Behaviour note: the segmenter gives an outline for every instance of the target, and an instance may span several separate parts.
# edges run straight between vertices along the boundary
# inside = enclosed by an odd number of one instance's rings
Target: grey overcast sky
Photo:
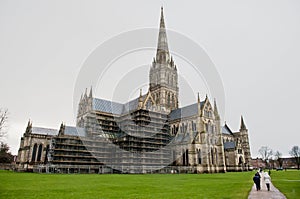
[[[190,38],[203,48],[214,63],[222,79],[226,97],[225,115],[223,119],[235,131],[239,129],[240,115],[244,116],[245,122],[249,130],[252,156],[257,157],[259,148],[264,145],[280,151],[286,156],[293,145],[300,145],[300,131],[298,126],[300,109],[300,77],[300,61],[299,57],[300,49],[300,1],[296,0],[279,1],[275,0],[257,0],[241,1],[237,0],[219,1],[212,0],[208,1],[130,1],[79,1],[73,0],[65,1],[1,0],[0,5],[0,66],[1,70],[0,87],[0,107],[8,109],[10,113],[8,135],[6,140],[11,147],[13,153],[17,154],[21,136],[24,132],[29,118],[33,121],[33,125],[52,128],[58,128],[62,121],[69,125],[75,125],[73,105],[73,93],[77,76],[84,62],[93,50],[110,38],[123,32],[140,28],[150,27],[157,28],[159,23],[160,7],[164,6],[165,19],[167,28],[178,32]],[[150,55],[143,57],[145,64],[150,64],[155,54],[154,50]],[[194,90],[200,90],[202,99],[207,91],[202,91],[200,86]],[[105,94],[97,93],[96,97],[108,98]],[[193,99],[180,104],[185,105],[197,99]],[[172,48],[172,44],[169,40],[169,47]],[[144,78],[149,78],[147,73]]]

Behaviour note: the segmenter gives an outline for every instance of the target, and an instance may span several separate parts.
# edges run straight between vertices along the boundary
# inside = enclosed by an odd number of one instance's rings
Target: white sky
[[[239,129],[240,115],[243,115],[250,134],[252,156],[257,158],[258,150],[261,146],[266,145],[281,152],[286,156],[293,145],[300,145],[298,127],[300,108],[299,104],[300,98],[300,61],[299,57],[300,47],[300,4],[299,0],[289,1],[265,0],[231,1],[156,1],[39,1],[17,1],[1,0],[0,5],[0,107],[9,109],[9,129],[7,141],[15,155],[19,146],[20,139],[25,130],[28,119],[33,120],[33,125],[54,128],[58,128],[62,120],[69,125],[75,125],[73,110],[73,92],[77,76],[83,63],[94,49],[102,43],[120,33],[139,28],[152,27],[157,29],[159,21],[160,5],[164,6],[166,27],[187,36],[200,45],[207,53],[214,63],[222,79],[226,95],[225,118],[230,127],[235,131]],[[149,55],[141,55],[150,64],[155,52]],[[183,99],[182,105],[196,99]],[[200,91],[202,99],[206,91]],[[169,47],[172,51],[172,44],[169,40]],[[96,97],[108,98],[100,94]],[[203,89],[200,85],[196,90]],[[144,78],[149,78],[147,73]]]

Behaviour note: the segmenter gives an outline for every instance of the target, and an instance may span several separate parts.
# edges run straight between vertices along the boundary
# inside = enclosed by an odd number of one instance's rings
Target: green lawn
[[[272,171],[271,175],[272,181],[273,184],[289,199],[299,199],[300,197],[300,171],[296,170],[289,170],[285,171]]]
[[[0,198],[73,198],[155,198],[231,198],[247,198],[249,192],[252,186],[252,172],[216,174],[161,174],[133,175],[103,174],[105,175],[89,174],[47,174],[17,173],[0,171]]]

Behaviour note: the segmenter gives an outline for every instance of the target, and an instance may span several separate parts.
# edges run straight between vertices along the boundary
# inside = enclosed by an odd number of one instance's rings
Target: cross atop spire
[[[156,61],[159,63],[166,63],[169,59],[170,55],[169,54],[167,38],[165,25],[163,11],[163,7],[161,7],[161,13],[160,24],[158,40],[157,51],[156,57]]]

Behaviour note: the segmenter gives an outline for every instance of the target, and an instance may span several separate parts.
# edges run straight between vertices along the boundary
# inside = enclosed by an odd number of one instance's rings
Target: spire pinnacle
[[[87,89],[86,87],[84,96],[86,99],[87,95]]]
[[[200,103],[200,97],[199,92],[197,93],[198,103]]]
[[[214,112],[216,119],[220,119],[220,117],[218,111],[216,100],[214,97]]]
[[[164,18],[163,11],[163,6],[161,6],[161,13],[160,24],[160,28],[165,28]]]
[[[243,119],[243,116],[241,116],[241,121],[240,130],[247,130],[246,126]]]
[[[90,89],[89,97],[92,98],[93,94],[92,93],[92,85]]]
[[[217,109],[217,105],[215,97],[214,99],[214,111],[217,111],[215,112],[219,111]]]
[[[170,56],[169,53],[167,39],[165,24],[164,19],[163,11],[163,7],[161,7],[161,11],[160,26],[159,30],[158,43],[157,50],[156,59],[158,63],[166,63],[169,59]]]

